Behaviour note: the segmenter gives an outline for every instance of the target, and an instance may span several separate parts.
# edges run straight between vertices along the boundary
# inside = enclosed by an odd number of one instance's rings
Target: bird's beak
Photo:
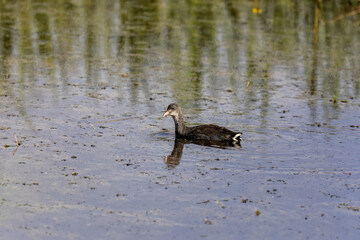
[[[170,111],[168,111],[164,113],[163,117],[165,117],[169,115],[170,113]]]

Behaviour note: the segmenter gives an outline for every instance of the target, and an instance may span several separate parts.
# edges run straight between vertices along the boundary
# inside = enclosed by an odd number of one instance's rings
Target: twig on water
[[[140,117],[129,117],[131,118],[116,119],[114,120],[100,121],[92,123],[89,123],[92,128],[95,129],[95,124],[106,123],[114,122],[118,121],[129,120],[138,118]]]
[[[358,7],[353,10],[344,14],[342,14],[327,22],[333,22],[341,20],[345,18],[346,17],[355,16],[353,15],[360,14],[360,7]]]
[[[14,135],[17,146],[20,146],[21,145],[21,141],[19,141],[15,133]]]
[[[13,157],[15,155],[20,145],[17,145],[17,146],[13,153]]]
[[[15,155],[20,145],[22,144],[21,141],[19,141],[15,133],[14,136],[16,143],[16,148],[14,152],[13,151],[13,155]]]

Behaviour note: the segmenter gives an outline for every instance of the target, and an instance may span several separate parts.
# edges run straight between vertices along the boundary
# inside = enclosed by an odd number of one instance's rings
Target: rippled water
[[[0,5],[0,160],[0,239],[121,239],[239,239],[357,239],[360,229],[360,155],[359,140],[360,110],[359,3],[355,1],[78,1],[60,1],[54,2],[30,1],[3,1]],[[182,106],[187,124],[213,123],[244,132],[242,147],[212,147],[186,143],[174,144],[174,122],[169,118],[161,118],[168,104],[176,101]]]

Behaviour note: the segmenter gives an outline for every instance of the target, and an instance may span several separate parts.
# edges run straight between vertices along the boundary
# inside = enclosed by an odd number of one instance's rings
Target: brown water
[[[0,193],[0,239],[221,239],[354,239],[360,234],[360,132],[360,3],[356,1],[240,1],[79,1],[13,1],[0,2]],[[244,132],[242,148],[228,147],[222,148],[174,142],[174,127],[171,118],[161,118],[168,104],[176,101],[182,106],[187,124],[213,123]]]

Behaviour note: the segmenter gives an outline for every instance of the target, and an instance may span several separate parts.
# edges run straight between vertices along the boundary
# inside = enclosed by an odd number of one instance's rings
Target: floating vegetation
[[[351,204],[346,203],[342,203],[340,204],[336,207],[341,208],[342,208],[354,211],[354,212],[358,212],[360,211],[360,207],[356,206],[356,207],[349,205]]]

